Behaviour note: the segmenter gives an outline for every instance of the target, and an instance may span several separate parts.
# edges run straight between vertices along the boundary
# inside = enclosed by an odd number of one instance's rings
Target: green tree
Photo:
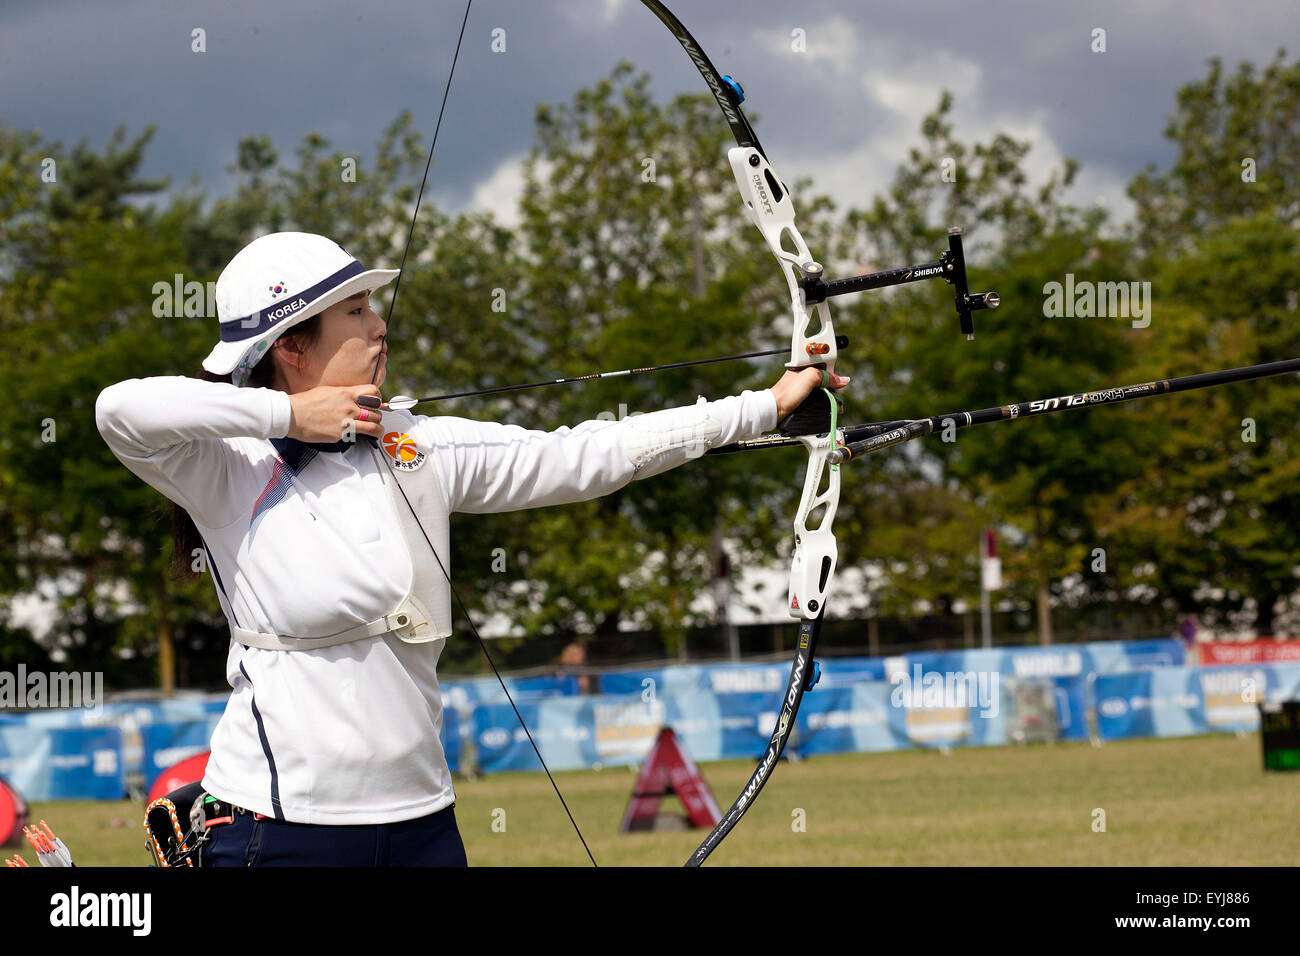
[[[526,165],[526,186],[521,205],[522,267],[513,281],[508,333],[494,347],[494,359],[475,380],[481,387],[514,381],[696,358],[779,345],[790,337],[788,305],[773,262],[740,213],[724,157],[726,133],[708,96],[682,96],[662,108],[648,96],[648,78],[624,64],[590,90],[580,91],[569,105],[538,109],[536,146]],[[491,541],[511,554],[518,574],[479,578],[498,607],[530,635],[595,635],[602,643],[615,640],[623,621],[661,632],[667,653],[682,652],[685,628],[711,618],[691,605],[708,588],[712,532],[719,521],[747,559],[769,560],[773,543],[788,535],[763,517],[784,513],[797,491],[789,459],[741,462],[709,459],[629,487],[595,501],[496,520],[472,519],[480,531],[464,538]],[[780,370],[776,362],[755,368],[739,365],[705,367],[534,393],[478,406],[476,413],[541,427],[646,412],[770,384]]]
[[[1044,307],[1045,285],[1073,273],[1077,279],[1130,279],[1122,245],[1097,239],[1103,212],[1075,208],[1062,199],[1078,168],[1070,161],[1033,190],[1022,165],[1031,145],[1003,135],[970,146],[954,139],[948,116],[953,100],[945,93],[934,111],[922,121],[922,143],[899,168],[886,195],[846,215],[837,249],[848,261],[892,266],[937,259],[948,225],[965,225],[971,288],[997,288],[1003,303],[999,311],[978,313],[975,341],[961,340],[949,287],[909,285],[841,310],[842,322],[875,346],[864,358],[867,374],[858,378],[855,400],[868,396],[871,419],[911,418],[1060,394],[1107,381],[1125,367],[1136,333],[1112,318],[1049,318]],[[880,559],[885,573],[878,590],[893,597],[884,607],[901,613],[923,601],[944,613],[959,599],[972,603],[979,596],[975,553],[978,529],[985,524],[1005,525],[1025,546],[1005,552],[1008,597],[1037,604],[1040,640],[1051,641],[1049,601],[1079,568],[1087,543],[1097,538],[1084,504],[1087,497],[1134,470],[1123,419],[1074,418],[935,436],[922,444],[852,465],[855,480],[847,488],[846,536],[856,560]]]
[[[1162,306],[1152,326],[1161,330],[1141,364],[1155,376],[1264,362],[1300,354],[1297,315],[1300,207],[1300,63],[1286,64],[1281,50],[1262,73],[1246,62],[1227,78],[1217,58],[1210,61],[1207,77],[1183,86],[1164,132],[1178,150],[1169,170],[1146,169],[1129,187],[1139,210],[1134,234]],[[1293,378],[1288,377],[1225,387],[1141,409],[1147,440],[1143,448],[1149,479],[1126,485],[1107,506],[1116,539],[1130,558],[1126,581],[1145,586],[1169,623],[1177,612],[1195,610],[1214,624],[1251,625],[1262,635],[1276,632],[1275,614],[1296,591],[1300,533],[1300,464],[1294,438],[1300,400]]]

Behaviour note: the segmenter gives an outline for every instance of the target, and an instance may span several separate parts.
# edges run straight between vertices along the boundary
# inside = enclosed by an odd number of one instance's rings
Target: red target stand
[[[671,728],[663,727],[640,770],[620,828],[622,833],[655,830],[678,830],[692,828],[712,829],[720,819],[721,813],[709,787]],[[662,798],[674,794],[679,797],[686,811],[686,816],[658,813]]]

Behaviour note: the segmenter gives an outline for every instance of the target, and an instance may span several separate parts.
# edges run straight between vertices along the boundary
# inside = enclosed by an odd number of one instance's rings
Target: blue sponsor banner
[[[462,749],[461,732],[461,722],[459,714],[455,709],[444,709],[442,715],[442,725],[439,737],[449,769],[454,773],[459,772]]]
[[[924,672],[996,672],[1006,677],[1033,678],[1084,677],[1091,673],[1106,674],[1153,668],[1182,666],[1185,660],[1183,644],[1175,639],[1156,639],[1140,641],[1124,641],[912,653],[886,659],[886,679],[905,666],[909,672],[918,664]]]
[[[865,752],[892,750],[907,746],[903,711],[890,703],[894,687],[881,681],[823,690],[819,684],[813,692],[805,694],[790,744],[800,756],[856,751]]]
[[[6,726],[0,729],[0,774],[9,779],[29,801],[81,799],[121,799],[126,795],[125,770],[122,755],[122,732],[114,727],[74,728],[39,728]]]
[[[1176,639],[917,653],[888,658],[834,658],[822,660],[822,681],[806,696],[789,746],[798,754],[1002,744],[1010,740],[1010,719],[1016,712],[1012,693],[1017,680],[1047,681],[1055,705],[1059,734],[1066,739],[1087,739],[1088,679],[1095,674],[1148,675],[1151,668],[1169,668],[1183,661],[1183,645]],[[617,671],[600,676],[601,695],[565,700],[544,696],[527,701],[524,720],[543,729],[535,737],[548,763],[563,769],[636,762],[643,758],[661,726],[672,726],[696,760],[747,759],[761,756],[775,723],[790,665],[785,661],[761,664],[728,663]],[[473,736],[484,772],[538,769],[537,760],[521,727],[497,688],[500,704],[488,703],[473,710]]]
[[[1184,660],[1184,645],[1174,638],[1139,641],[1111,642],[915,653],[886,659],[887,679],[897,684],[906,679],[914,685],[930,674],[987,680],[996,673],[1000,683],[1021,680],[1049,680],[1052,686],[1060,738],[1077,740],[1088,739],[1088,679],[1094,675],[1138,673],[1153,669],[1181,666]],[[935,739],[945,742],[990,743],[1006,741],[1007,727],[1000,715],[963,728],[955,715],[915,714],[909,717],[914,736],[926,737],[921,725],[927,721],[938,725],[929,729]]]
[[[1009,677],[1071,677],[1167,666],[1181,666],[1185,661],[1183,644],[1175,638],[1138,641],[1110,642],[914,653],[890,657],[821,658],[823,687],[886,680],[903,667],[910,672],[916,664],[925,672],[996,672]],[[779,693],[785,689],[791,664],[781,661],[769,663],[730,663],[670,666],[662,668],[613,671],[599,676],[600,692],[607,694],[675,694],[699,691],[716,694],[739,693]]]
[[[1098,736],[1104,739],[1115,739],[1140,736],[1150,736],[1154,734],[1154,718],[1149,705],[1152,681],[1150,672],[1138,672],[1127,674],[1099,676],[1094,686],[1096,706]]]
[[[96,708],[55,708],[14,713],[8,715],[9,719],[5,723],[12,726],[21,726],[37,729],[66,729],[100,725],[112,723],[114,718],[112,705],[103,705]]]
[[[1006,715],[1012,709],[1008,685],[997,671],[968,669],[925,670],[920,663],[914,663],[910,673],[896,672],[887,685],[890,727],[899,746],[944,747],[967,745],[994,745],[1006,742]],[[940,663],[963,663],[958,660]]]
[[[1054,695],[1060,738],[1087,739],[1089,707],[1095,702],[1101,736],[1169,735],[1255,728],[1258,718],[1252,698],[1300,696],[1300,664],[1184,669],[1183,643],[1175,639],[917,653],[892,657],[829,658],[822,661],[822,680],[806,697],[789,747],[799,754],[1006,743],[1014,710],[1008,689],[1017,680],[1047,681]],[[757,759],[767,745],[789,674],[789,661],[725,663],[617,671],[599,677],[600,695],[583,695],[579,677],[559,674],[507,680],[548,762],[560,769],[636,763],[647,753],[660,727],[672,725],[696,760]],[[0,732],[29,731],[40,736],[1,738],[0,764],[20,767],[9,775],[34,799],[75,786],[88,788],[73,796],[122,791],[115,778],[138,767],[150,783],[166,767],[206,746],[228,695],[162,701],[124,701],[91,708],[0,714]],[[495,678],[442,681],[445,708],[441,737],[449,766],[457,771],[473,752],[484,771],[538,770],[537,758]],[[50,736],[68,731],[117,731],[116,747],[95,746],[85,753],[70,753],[71,739]]]
[[[770,695],[722,694],[693,694],[666,694],[648,702],[639,695],[594,695],[577,698],[553,698],[519,705],[520,711],[546,761],[552,769],[579,769],[584,767],[635,764],[642,761],[662,727],[671,725],[695,760],[711,760],[759,755],[775,722],[775,712],[768,718],[759,708],[774,706]],[[511,707],[487,704],[473,711],[474,737],[480,769],[486,772],[537,770],[541,767]]]
[[[665,694],[648,703],[639,695],[607,695],[535,701],[519,707],[549,767],[565,769],[638,763],[646,755],[662,726],[671,726],[695,760],[758,759],[765,750],[780,712],[781,697],[765,693]],[[1006,742],[1006,694],[994,679],[985,683],[983,694],[971,684],[968,697],[948,686],[946,696],[909,695],[899,685],[876,681],[817,688],[805,696],[788,748],[801,756],[851,751],[879,751],[905,748],[1000,744]],[[539,770],[539,763],[511,707],[488,704],[474,711],[474,737],[482,772]]]
[[[602,694],[622,695],[639,694],[646,696],[682,694],[698,691],[717,695],[759,693],[780,695],[788,683],[791,663],[785,660],[771,663],[747,663],[735,662],[693,665],[675,665],[663,668],[616,671],[599,675],[599,689]],[[849,658],[828,658],[820,661],[822,672],[822,685],[831,686],[885,679],[885,658],[853,657]]]
[[[701,669],[681,667],[608,672],[600,674],[598,678],[599,693],[611,695],[625,695],[640,694],[652,688],[662,688],[667,692],[668,682],[667,674],[680,670],[684,672],[688,670],[697,672]],[[691,684],[692,688],[698,686],[698,677],[694,677]]]
[[[468,718],[479,705],[509,704],[496,677],[487,678],[440,680],[439,684],[444,706],[456,709],[462,718]],[[504,678],[511,696],[516,700],[532,700],[555,696],[576,696],[581,693],[580,678],[570,675],[558,675],[521,678]]]
[[[701,746],[701,752],[718,755],[696,759],[713,759],[760,758],[765,750],[778,719],[783,686],[774,693],[728,693],[712,697],[715,704],[721,733],[717,735],[706,735],[704,728],[685,724],[679,734],[685,740],[691,754],[696,755],[695,746]],[[673,697],[676,712],[682,713],[688,704],[693,703],[697,711],[703,711],[699,703],[699,695]]]
[[[584,731],[580,726],[580,712],[586,702],[580,699],[518,703],[519,716],[532,731],[532,736],[548,766],[555,770],[576,769],[590,766],[594,756],[579,737]],[[479,765],[484,772],[496,772],[508,770],[538,770],[540,765],[512,708],[507,705],[482,704],[474,708],[475,741]],[[556,729],[555,723],[562,715],[570,719],[568,732]],[[547,710],[547,719],[543,720],[542,711]]]
[[[885,657],[850,657],[848,658],[828,658],[820,661],[822,673],[821,681],[817,686],[818,691],[824,686],[834,687],[865,682],[886,680]],[[785,669],[788,677],[789,665],[785,665]]]
[[[54,731],[51,749],[52,774],[49,799],[120,799],[126,796],[125,768],[122,756],[122,733],[115,726]]]
[[[1092,655],[1095,671],[1099,673],[1110,673],[1125,669],[1146,669],[1184,666],[1186,662],[1185,648],[1181,640],[1175,638],[1133,641],[1097,642],[1084,645]],[[1118,651],[1114,650],[1115,645],[1119,646]]]
[[[1085,740],[1089,738],[1088,719],[1088,681],[1086,676],[1059,676],[1051,678],[1055,702],[1059,738],[1067,740]]]
[[[1215,732],[1252,731],[1258,729],[1258,703],[1300,698],[1300,663],[1167,669],[1099,676],[1094,683],[1099,737],[1110,739],[1141,736],[1182,736]]]
[[[602,694],[623,695],[639,694],[648,698],[653,697],[700,692],[717,695],[759,693],[780,694],[787,684],[790,663],[738,663],[677,665],[664,668],[606,673],[600,676],[599,685]]]
[[[121,701],[106,703],[93,707],[69,708],[48,708],[29,711],[0,713],[0,725],[20,725],[38,728],[65,728],[110,725],[132,728],[154,723],[173,722],[201,719],[210,714],[220,714],[225,709],[228,693],[213,697],[191,697],[160,701]]]
[[[207,719],[199,720],[147,724],[140,728],[142,751],[142,767],[146,792],[152,789],[154,783],[165,770],[181,761],[210,749],[210,740],[220,716],[212,716]]]

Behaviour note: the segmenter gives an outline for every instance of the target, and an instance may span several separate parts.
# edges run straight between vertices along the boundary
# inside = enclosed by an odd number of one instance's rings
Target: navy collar
[[[269,439],[279,456],[291,469],[297,472],[301,463],[305,465],[304,456],[311,452],[315,453],[324,452],[343,453],[356,444],[342,440],[331,443],[306,443],[292,438],[287,437]]]

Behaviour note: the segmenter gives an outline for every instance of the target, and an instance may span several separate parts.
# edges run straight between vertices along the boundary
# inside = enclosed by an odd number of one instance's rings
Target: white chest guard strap
[[[450,589],[442,570],[449,572],[449,521],[435,464],[425,459],[415,469],[405,470],[389,462],[387,455],[372,445],[371,452],[394,508],[413,566],[412,583],[407,595],[392,612],[380,618],[331,635],[308,637],[268,634],[231,625],[232,638],[245,646],[282,651],[314,650],[390,633],[411,644],[430,642],[451,636]],[[429,542],[415,517],[416,513],[424,515]],[[437,559],[428,553],[431,542],[436,551]]]

